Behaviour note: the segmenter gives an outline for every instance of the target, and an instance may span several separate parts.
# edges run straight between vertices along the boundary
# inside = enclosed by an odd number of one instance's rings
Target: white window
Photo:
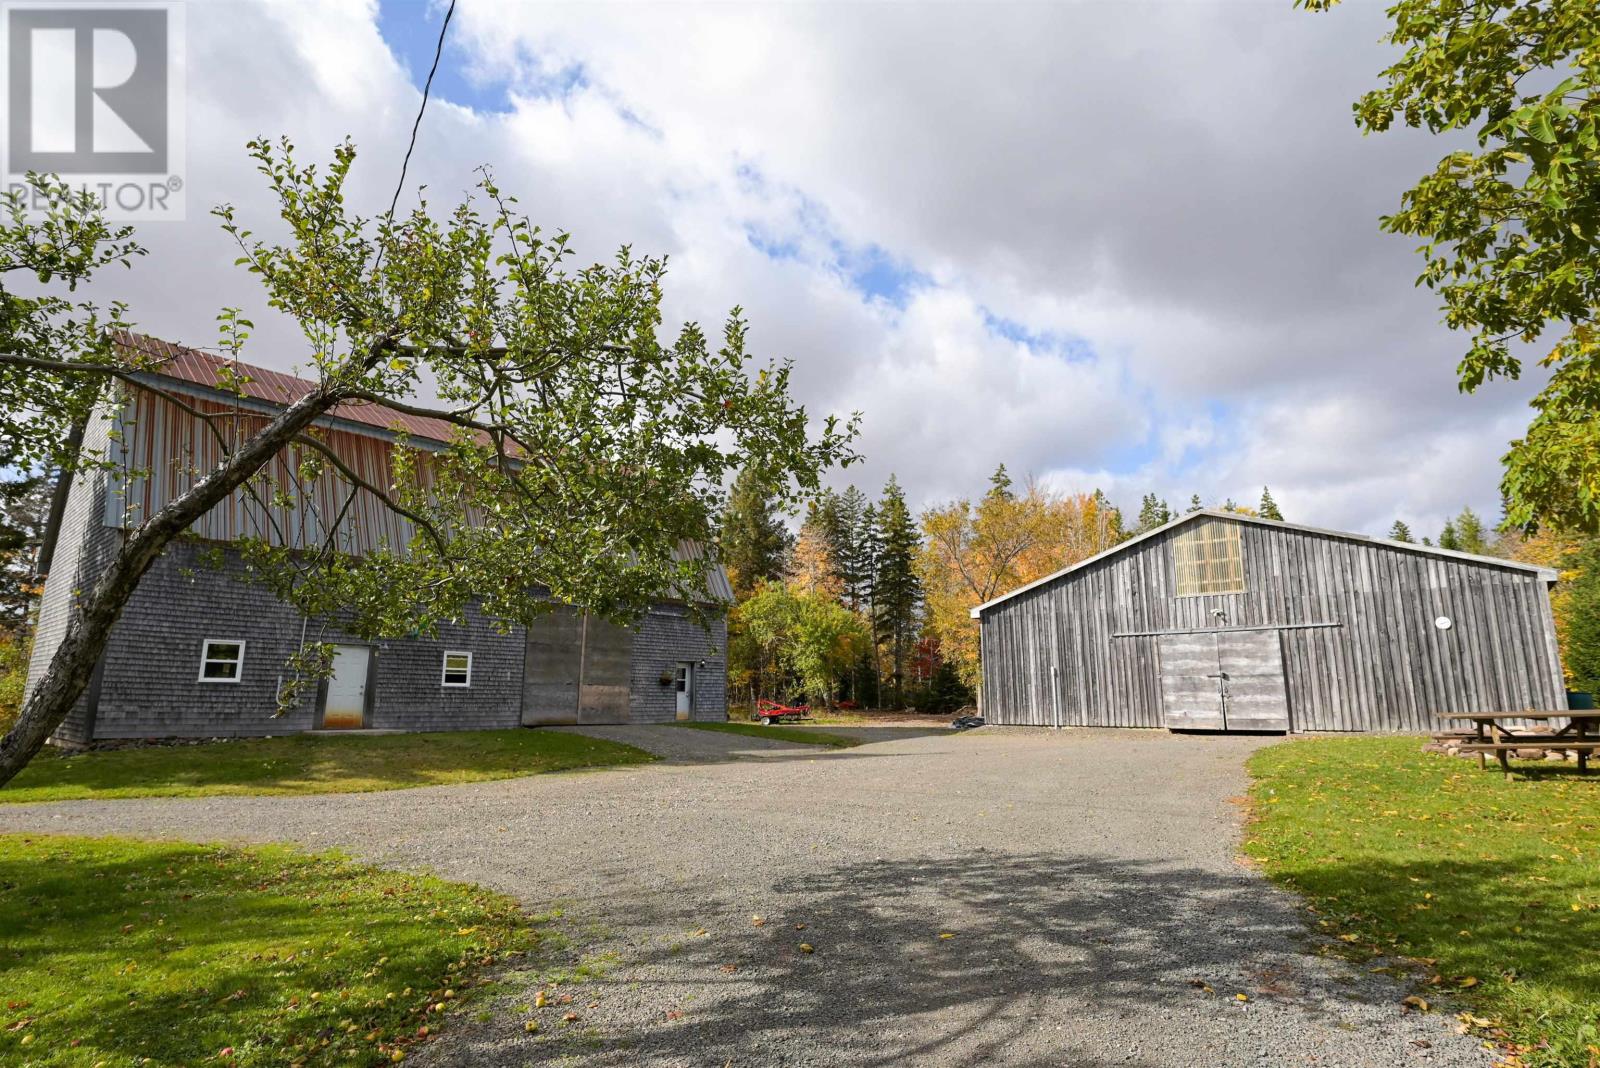
[[[463,651],[445,651],[443,661],[441,684],[446,687],[467,687],[471,686],[472,662],[472,653]]]
[[[1174,536],[1172,544],[1176,578],[1176,595],[1180,597],[1245,592],[1245,584],[1239,523],[1220,519],[1204,518],[1195,521]]]
[[[199,681],[206,683],[237,683],[241,680],[245,646],[244,641],[228,639],[206,639],[203,644]]]

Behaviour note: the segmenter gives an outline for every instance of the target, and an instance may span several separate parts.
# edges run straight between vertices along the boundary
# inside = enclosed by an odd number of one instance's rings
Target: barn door
[[[1217,635],[1209,633],[1161,635],[1158,639],[1161,690],[1165,725],[1170,729],[1224,730],[1226,726],[1224,715]]]
[[[1225,729],[1237,730],[1288,731],[1289,724],[1280,635],[1278,631],[1235,631],[1217,635],[1219,667],[1223,684]]]
[[[1277,631],[1220,631],[1164,635],[1158,638],[1162,696],[1165,724],[1169,729],[1287,731],[1289,726],[1280,637]]]
[[[527,628],[524,679],[521,719],[523,725],[573,724],[579,722],[579,692],[582,670],[583,619],[581,613],[567,606],[561,606],[534,620]]]

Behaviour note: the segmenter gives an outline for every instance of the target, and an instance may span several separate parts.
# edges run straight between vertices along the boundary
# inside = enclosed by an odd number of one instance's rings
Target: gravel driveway
[[[1402,1014],[1394,980],[1311,955],[1294,903],[1236,860],[1244,757],[1270,738],[1169,736],[1155,732],[986,730],[964,735],[906,733],[841,752],[671,728],[595,728],[591,732],[664,752],[669,762],[655,766],[366,795],[75,802],[0,808],[0,829],[156,835],[187,839],[286,840],[499,887],[538,909],[563,901],[573,949],[598,977],[551,988],[549,971],[514,973],[488,1021],[462,1021],[411,1061],[431,1065],[765,1066],[982,1065],[1283,1066],[1489,1065],[1489,1057],[1443,1017]],[[539,986],[574,1002],[526,1011]]]

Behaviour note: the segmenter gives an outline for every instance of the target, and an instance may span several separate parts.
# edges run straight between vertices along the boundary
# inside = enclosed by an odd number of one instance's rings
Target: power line
[[[398,183],[389,210],[389,216],[392,218],[396,209],[399,197],[403,189],[410,159],[414,150],[421,122],[429,101],[431,86],[439,65],[447,32],[455,7],[455,0],[450,0],[438,37],[434,57],[424,87],[421,103],[411,131],[409,144],[404,157]]]

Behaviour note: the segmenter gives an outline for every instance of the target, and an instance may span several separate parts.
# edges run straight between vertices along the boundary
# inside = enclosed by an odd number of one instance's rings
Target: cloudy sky
[[[671,256],[670,313],[713,325],[736,303],[748,310],[755,351],[794,359],[799,395],[814,413],[861,411],[866,462],[837,479],[876,488],[893,471],[918,505],[980,490],[997,462],[1067,490],[1101,488],[1132,509],[1144,492],[1253,502],[1267,483],[1291,520],[1378,533],[1402,516],[1423,534],[1466,504],[1497,516],[1498,456],[1525,421],[1530,384],[1496,385],[1472,398],[1457,394],[1452,370],[1464,342],[1440,327],[1433,297],[1411,286],[1420,266],[1408,239],[1380,235],[1376,220],[1443,150],[1423,135],[1360,136],[1349,105],[1387,62],[1380,5],[1356,2],[1319,17],[1294,10],[1289,0],[1145,3],[514,4],[461,0],[410,172],[437,203],[465,193],[484,163],[545,227],[568,229],[583,257],[605,259],[620,243]],[[241,147],[249,136],[288,134],[305,153],[324,155],[347,133],[360,145],[357,194],[368,212],[387,206],[443,12],[439,4],[352,2],[187,4],[189,221],[145,226],[151,256],[116,284],[147,331],[210,345],[220,305],[260,306],[205,206],[224,200],[263,223],[270,209]],[[246,358],[282,368],[295,363],[293,332],[269,325]]]

